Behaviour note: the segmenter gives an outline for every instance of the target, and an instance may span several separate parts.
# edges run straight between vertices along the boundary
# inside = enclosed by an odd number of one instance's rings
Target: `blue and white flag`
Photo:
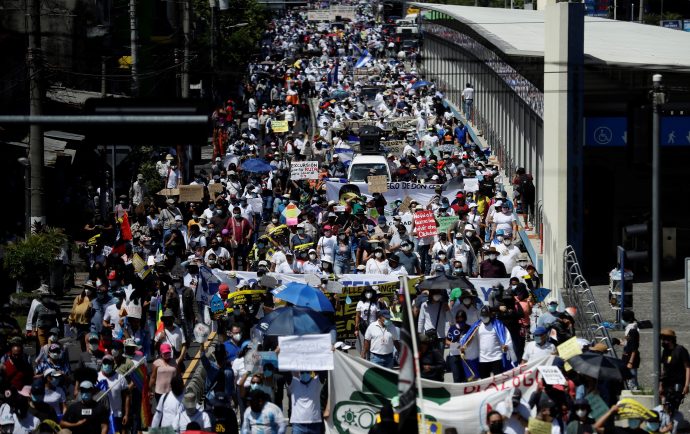
[[[371,61],[372,57],[366,48],[362,53],[361,57],[359,59],[355,65],[355,68],[360,68],[364,67]]]

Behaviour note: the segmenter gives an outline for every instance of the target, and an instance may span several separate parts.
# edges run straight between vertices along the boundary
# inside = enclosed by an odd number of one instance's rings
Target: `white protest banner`
[[[423,380],[424,400],[423,404],[418,400],[418,407],[424,408],[426,420],[434,422],[440,434],[451,427],[462,433],[478,433],[486,431],[486,418],[488,412],[496,407],[498,403],[510,401],[514,389],[521,389],[523,396],[530,396],[537,388],[537,366],[552,364],[553,356],[543,359],[534,361],[493,377],[471,383],[446,383]],[[381,404],[398,396],[398,372],[378,366],[358,357],[353,357],[337,351],[334,357],[335,369],[329,379],[330,415],[326,422],[326,434],[362,434],[367,433],[376,420],[376,415],[380,410]]]
[[[545,383],[551,385],[562,385],[566,384],[566,380],[563,374],[557,366],[539,366],[538,369]]]
[[[278,354],[278,363],[282,371],[307,371],[334,370],[334,365],[333,352],[330,334],[319,334],[317,335],[289,336],[278,336],[278,344],[280,351]]]
[[[419,238],[434,236],[438,234],[437,224],[433,214],[433,211],[429,210],[423,211],[418,211],[414,213],[414,220],[416,235]]]
[[[307,17],[308,21],[329,21],[330,19],[330,11],[328,10],[311,10],[307,11]]]
[[[389,203],[407,196],[425,206],[430,202],[435,193],[435,189],[442,186],[439,184],[427,184],[408,182],[389,182],[387,186],[387,191],[382,194]],[[335,181],[326,181],[327,195],[328,200],[332,200],[339,201],[341,189],[346,186],[356,186],[359,190],[361,194],[371,195],[368,189],[367,183],[347,183]],[[448,198],[450,202],[454,201],[457,190],[447,190],[442,192],[443,196]],[[351,187],[347,187],[346,192],[352,192]]]
[[[319,175],[318,162],[316,161],[302,161],[300,162],[292,162],[290,169],[291,176],[291,180],[318,179]]]

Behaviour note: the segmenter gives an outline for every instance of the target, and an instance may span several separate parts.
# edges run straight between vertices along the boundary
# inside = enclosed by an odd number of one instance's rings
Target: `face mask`
[[[300,381],[305,384],[311,381],[311,373],[301,373],[300,376]]]
[[[461,273],[462,272],[462,268],[460,267],[455,267],[454,271],[457,273]]]
[[[206,262],[210,265],[215,265],[217,261],[215,260],[210,259]]]
[[[432,299],[437,302],[441,300],[442,299],[442,295],[438,294],[434,294],[436,295],[433,295]]]
[[[241,219],[241,214],[234,214],[234,218],[237,219]]]
[[[238,342],[241,341],[242,337],[242,334],[240,333],[235,333],[237,334],[233,334],[233,339]]]
[[[527,261],[519,261],[518,264],[522,267],[524,268],[528,263]]]
[[[470,306],[472,303],[472,299],[470,298],[466,298],[462,300],[462,303],[466,306]]]
[[[375,257],[377,258],[381,258],[383,254],[379,252],[377,252],[376,254],[375,252]]]
[[[106,375],[108,376],[112,374],[114,370],[114,368],[113,366],[108,364],[104,364],[102,367],[102,372]]]
[[[557,310],[557,306],[555,305],[549,305],[548,307],[548,311],[552,313],[556,312]]]
[[[52,352],[50,353],[49,354],[49,358],[53,360],[59,360],[61,355],[59,352]]]
[[[588,413],[587,410],[581,409],[576,411],[576,415],[580,418],[584,418]]]
[[[642,422],[638,419],[629,419],[628,422],[628,426],[633,429],[636,429],[640,427],[641,423]]]
[[[278,223],[278,219],[273,219],[271,221],[273,224],[277,224]]]
[[[389,319],[385,319],[384,321],[384,325],[385,327],[389,327],[392,323],[393,322]]]
[[[407,245],[402,248],[404,250],[402,251],[409,252],[411,249],[411,247]]]
[[[660,427],[660,423],[658,422],[647,422],[646,425],[647,431],[652,432],[656,432],[658,431]]]
[[[305,231],[303,230],[305,229],[298,229],[297,232],[299,235],[303,235]]]
[[[60,379],[58,378],[53,378],[50,380],[50,384],[54,387],[57,387],[59,384],[60,383]]]
[[[504,236],[497,236],[496,238],[498,241],[502,241],[504,240]]]
[[[503,244],[507,246],[510,246],[512,243],[512,241],[508,239],[504,239],[506,240],[503,240]]]
[[[489,432],[493,434],[499,434],[503,433],[503,424],[502,420],[497,422],[492,422],[489,426]]]
[[[81,392],[80,397],[83,403],[91,400],[92,398],[92,393],[90,392]]]
[[[439,259],[444,259],[446,258],[446,254],[439,254],[438,257],[439,255]]]
[[[473,234],[471,231],[466,231],[465,234],[466,237],[471,238]]]
[[[44,398],[44,396],[36,396],[38,395],[31,394],[31,400],[36,403],[40,403],[43,402]]]
[[[91,351],[95,351],[98,350],[99,345],[97,344],[89,344],[89,347]]]
[[[309,257],[311,260],[315,260],[316,258],[316,254],[309,254]]]
[[[53,343],[57,342],[58,338],[58,336],[54,335],[50,335],[48,341],[50,342],[48,343]]]
[[[372,298],[372,294],[370,293],[366,293],[365,296],[366,299],[368,300]]]
[[[497,256],[494,254],[490,254],[492,255],[488,255],[488,258],[491,260],[496,260]]]
[[[256,383],[251,383],[250,388],[252,390],[258,390],[260,386],[260,384]]]
[[[491,318],[487,316],[481,316],[481,320],[484,324],[488,324],[490,322]]]
[[[271,370],[265,370],[264,372],[264,376],[268,378],[271,378],[273,375],[273,371]]]

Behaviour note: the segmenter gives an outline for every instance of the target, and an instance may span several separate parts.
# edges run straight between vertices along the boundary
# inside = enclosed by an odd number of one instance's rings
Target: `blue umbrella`
[[[421,80],[416,82],[412,85],[412,89],[416,89],[415,90],[422,87],[431,85],[432,83],[425,81]]]
[[[253,159],[249,159],[242,163],[241,166],[242,170],[249,172],[254,172],[258,173],[263,172],[269,172],[273,170],[273,167],[261,159],[255,158]]]
[[[326,318],[319,313],[311,309],[293,306],[289,306],[276,309],[261,319],[257,327],[264,335],[273,336],[287,336],[317,334],[321,334],[328,333],[336,327]]]
[[[295,282],[291,282],[286,285],[282,285],[274,289],[272,292],[277,298],[291,303],[297,306],[309,308],[316,311],[334,312],[334,308],[326,296],[319,290],[307,284]]]

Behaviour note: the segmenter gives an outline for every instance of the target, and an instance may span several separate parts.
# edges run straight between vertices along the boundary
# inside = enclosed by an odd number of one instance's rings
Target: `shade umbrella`
[[[244,171],[257,173],[264,172],[269,172],[273,170],[272,166],[261,159],[253,158],[254,159],[249,159],[242,163],[241,167]]]
[[[298,335],[321,334],[328,333],[336,327],[325,317],[312,309],[294,306],[289,306],[276,309],[261,319],[257,327],[263,334],[270,336],[289,336]]]
[[[569,358],[567,361],[575,371],[583,375],[600,380],[621,381],[631,376],[623,361],[617,358],[594,352],[588,352]]]
[[[435,277],[425,279],[424,281],[419,284],[418,288],[422,290],[458,288],[465,289],[474,289],[473,284],[468,279],[463,276],[454,277],[443,274]]]
[[[334,308],[326,296],[318,289],[308,284],[296,282],[293,282],[277,287],[271,291],[276,298],[289,302],[297,306],[309,308],[316,311],[334,312]]]
[[[414,83],[411,88],[413,89],[417,89],[422,87],[431,85],[432,83],[422,80],[421,80]]]

